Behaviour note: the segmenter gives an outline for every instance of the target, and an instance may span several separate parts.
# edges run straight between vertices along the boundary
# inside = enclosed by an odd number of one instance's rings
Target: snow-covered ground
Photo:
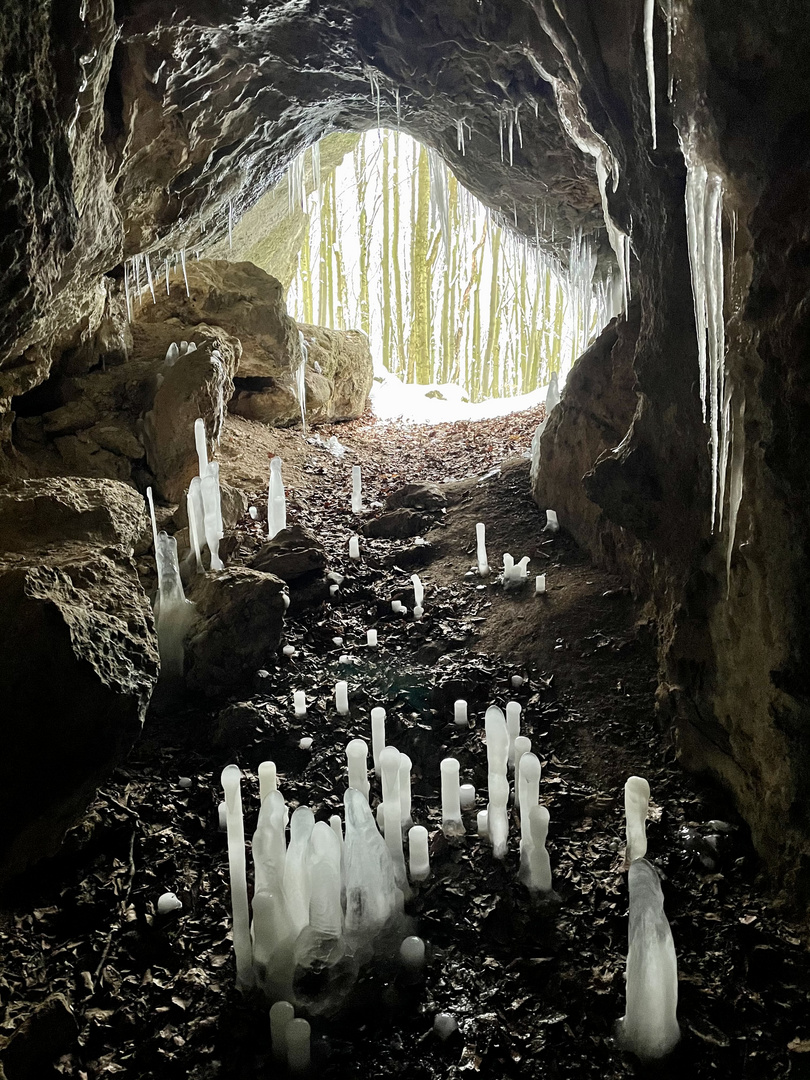
[[[384,371],[375,371],[375,379],[370,396],[374,415],[383,420],[398,419],[408,422],[426,424],[489,419],[532,408],[545,401],[548,387],[544,386],[524,395],[507,398],[495,398],[479,403],[472,403],[462,400],[465,392],[455,384],[431,384],[423,385],[407,384],[395,376]],[[426,396],[432,392],[439,392],[443,398]]]

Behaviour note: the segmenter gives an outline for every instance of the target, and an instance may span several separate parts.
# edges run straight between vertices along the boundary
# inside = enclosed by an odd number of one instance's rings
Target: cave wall
[[[672,720],[683,761],[711,771],[730,786],[764,856],[792,889],[807,890],[810,762],[808,496],[808,360],[810,15],[803,7],[742,0],[731,19],[722,0],[675,0],[671,61],[664,4],[654,17],[658,146],[652,149],[641,0],[455,0],[439,7],[416,0],[335,0],[303,6],[238,1],[87,0],[4,0],[0,50],[0,142],[5,162],[0,270],[0,476],[25,468],[12,442],[12,400],[46,380],[52,365],[93,345],[111,309],[121,310],[124,266],[148,250],[157,262],[174,250],[223,241],[231,202],[238,218],[277,182],[294,156],[326,132],[396,124],[441,152],[463,183],[502,216],[565,259],[573,230],[582,228],[600,237],[600,267],[610,262],[592,151],[606,148],[617,166],[606,195],[611,217],[631,238],[632,308],[585,357],[543,439],[535,494],[541,505],[564,507],[563,522],[598,557],[625,574],[659,625],[662,715]],[[692,116],[725,187],[727,365],[744,464],[744,489],[730,564],[725,533],[712,533],[707,435],[699,400],[696,337],[684,210],[685,165],[676,126]],[[596,385],[600,407],[587,399]]]

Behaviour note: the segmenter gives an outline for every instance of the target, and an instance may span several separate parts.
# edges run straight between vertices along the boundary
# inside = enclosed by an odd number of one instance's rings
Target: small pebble
[[[305,737],[300,740],[299,745],[299,749],[303,750],[307,750],[311,749],[313,742],[313,737]]]
[[[157,904],[157,911],[159,915],[165,915],[178,910],[182,909],[183,905],[174,893],[170,892],[166,892],[159,897]]]
[[[436,1013],[434,1020],[433,1030],[442,1040],[446,1040],[458,1030],[458,1024],[455,1018],[450,1013]]]
[[[192,779],[184,776],[179,778],[178,783],[180,788],[186,789],[191,787],[192,783]]]
[[[519,675],[514,675],[511,679],[511,683],[512,687],[516,689],[522,686],[525,681],[523,677]]]

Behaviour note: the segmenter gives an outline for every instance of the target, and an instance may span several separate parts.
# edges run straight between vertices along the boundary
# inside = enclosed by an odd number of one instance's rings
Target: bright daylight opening
[[[303,220],[295,235],[300,247],[287,298],[288,310],[298,322],[338,329],[360,329],[368,336],[374,363],[373,410],[379,418],[403,417],[423,422],[496,417],[544,401],[550,375],[556,371],[562,384],[571,364],[613,315],[611,278],[596,279],[596,254],[592,237],[577,231],[572,239],[567,267],[501,222],[462,186],[437,153],[402,133],[382,128],[357,136],[331,135],[293,161],[287,175],[288,213]],[[266,249],[249,256],[274,274],[276,254]]]

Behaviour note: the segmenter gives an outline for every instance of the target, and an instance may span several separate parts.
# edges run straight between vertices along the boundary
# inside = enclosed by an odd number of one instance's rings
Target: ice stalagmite
[[[299,341],[302,357],[302,359],[296,371],[295,378],[295,392],[301,413],[302,427],[305,434],[307,430],[306,413],[306,368],[308,356],[308,347],[302,331],[299,330]]]
[[[629,866],[634,860],[645,857],[647,849],[646,821],[650,796],[649,783],[643,778],[635,776],[629,778],[625,785],[624,792],[626,827],[626,844],[625,863]]]
[[[279,532],[286,528],[286,500],[281,472],[282,464],[281,458],[277,456],[271,459],[270,466],[270,477],[268,489],[267,517],[268,521],[268,536],[270,540]]]
[[[306,806],[299,806],[293,813],[290,820],[290,842],[286,856],[283,887],[288,911],[296,936],[307,925],[311,892],[311,881],[307,856],[310,839],[315,823],[312,810]]]
[[[618,1026],[619,1039],[623,1046],[644,1061],[658,1059],[669,1053],[679,1041],[680,1032],[676,1014],[678,995],[677,960],[670,926],[663,909],[663,895],[658,873],[650,863],[642,858],[632,862],[628,875],[630,900],[629,921],[629,938],[626,971],[626,1012]]]
[[[176,539],[165,532],[157,530],[152,491],[151,487],[146,490],[150,510],[158,583],[158,588],[154,611],[162,675],[182,678],[184,662],[184,640],[194,616],[194,605],[185,599],[180,573]]]
[[[345,812],[344,877],[346,903],[345,914],[345,930],[348,940],[356,950],[371,953],[374,939],[402,916],[404,902],[403,892],[396,886],[394,866],[385,841],[377,829],[371,809],[361,793],[351,788],[344,793]]]
[[[507,807],[509,796],[509,785],[507,777],[507,769],[509,738],[505,717],[500,708],[493,706],[488,708],[485,717],[485,729],[487,748],[488,770],[488,831],[495,858],[505,858],[508,835],[508,824]]]
[[[237,765],[229,765],[222,771],[221,778],[226,806],[228,850],[233,921],[233,941],[236,960],[237,981],[240,986],[247,987],[253,985],[252,949],[249,925],[249,914],[246,875],[245,844],[241,796],[241,772]]]

